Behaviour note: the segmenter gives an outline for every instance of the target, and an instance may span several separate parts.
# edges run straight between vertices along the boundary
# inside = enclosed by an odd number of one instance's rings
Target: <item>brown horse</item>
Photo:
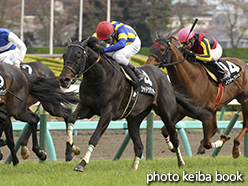
[[[21,64],[21,69],[26,73],[30,75],[37,75],[43,77],[56,77],[54,73],[49,67],[42,63],[38,62],[27,62]],[[53,116],[60,117],[64,119],[66,126],[66,128],[68,128],[67,121],[68,118],[71,113],[71,109],[68,107],[61,107],[61,105],[49,105],[49,107],[45,104],[43,105],[41,101],[41,104],[46,111]],[[29,126],[22,140],[21,141],[21,154],[23,159],[27,159],[28,158],[30,153],[29,152],[28,147],[27,149],[28,140],[32,132],[32,130],[31,126]],[[29,107],[34,104],[38,101],[37,99],[31,96],[30,96],[28,100],[27,101],[27,107]],[[75,154],[77,155],[80,153],[80,149],[77,147],[78,148],[73,148]],[[61,91],[60,90],[59,81],[57,84],[57,90]]]
[[[236,58],[224,58],[226,60],[239,65],[242,69],[241,73],[241,77],[238,78],[232,83],[223,87],[223,95],[218,105],[216,105],[216,99],[218,92],[218,88],[216,82],[211,79],[204,68],[200,63],[187,61],[176,45],[178,43],[177,39],[173,37],[169,33],[166,37],[157,39],[155,43],[151,48],[150,55],[145,64],[152,64],[156,65],[161,64],[166,67],[172,84],[177,91],[185,93],[196,101],[196,104],[201,106],[208,110],[212,113],[212,117],[211,121],[208,120],[202,121],[203,127],[204,138],[201,142],[201,145],[198,150],[198,153],[204,153],[205,151],[204,147],[207,149],[214,148],[222,145],[227,139],[223,136],[215,143],[211,143],[211,138],[218,130],[216,120],[216,112],[224,106],[228,104],[231,100],[236,99],[238,100],[242,107],[242,111],[244,119],[243,128],[239,135],[234,140],[234,144],[232,152],[234,158],[238,158],[240,154],[239,146],[242,139],[248,131],[247,119],[248,115],[248,68],[245,62]],[[181,109],[173,123],[175,123],[185,117],[185,112]],[[167,137],[166,128],[162,128],[162,132],[165,137]]]
[[[49,108],[50,112],[53,109],[63,110],[63,104],[67,105],[73,103],[77,103],[78,99],[75,93],[71,92],[67,92],[65,93],[60,90],[58,81],[56,77],[51,78],[38,76],[30,76],[26,74],[18,68],[8,64],[0,64],[0,129],[0,138],[4,130],[6,137],[5,143],[1,140],[0,146],[7,145],[11,152],[13,159],[13,165],[17,165],[19,162],[14,149],[14,142],[13,137],[12,124],[10,118],[11,116],[18,120],[29,123],[32,129],[33,148],[32,149],[40,160],[46,160],[46,153],[40,150],[37,140],[37,124],[40,119],[38,115],[30,110],[28,104],[30,100],[36,100],[40,101],[45,108]]]

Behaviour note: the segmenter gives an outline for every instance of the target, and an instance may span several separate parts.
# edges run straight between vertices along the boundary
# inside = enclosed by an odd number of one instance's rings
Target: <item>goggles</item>
[[[181,42],[182,45],[184,46],[190,44],[190,40],[189,40],[185,42]]]

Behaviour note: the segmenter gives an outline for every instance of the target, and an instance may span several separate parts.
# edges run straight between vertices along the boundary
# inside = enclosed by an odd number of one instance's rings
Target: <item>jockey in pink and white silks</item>
[[[20,68],[20,63],[24,60],[26,53],[27,49],[25,44],[23,42],[18,36],[8,29],[0,28],[0,63],[7,63],[11,65],[18,66],[16,67]]]

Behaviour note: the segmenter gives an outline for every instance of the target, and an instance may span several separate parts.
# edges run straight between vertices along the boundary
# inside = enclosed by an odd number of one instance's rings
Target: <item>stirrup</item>
[[[145,76],[142,70],[135,68],[134,70],[135,74],[139,81],[143,80],[145,77]]]
[[[230,74],[225,73],[223,76],[224,77],[220,79],[221,82],[225,81],[230,78]]]

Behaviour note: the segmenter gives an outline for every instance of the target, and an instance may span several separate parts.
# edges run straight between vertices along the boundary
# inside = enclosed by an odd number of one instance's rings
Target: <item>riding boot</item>
[[[143,80],[145,77],[145,76],[142,70],[139,69],[135,67],[134,66],[133,70],[139,81]]]
[[[215,60],[215,64],[218,68],[218,73],[219,71],[222,75],[222,79],[221,77],[220,81],[223,82],[230,78],[230,73],[226,70],[216,61]]]

